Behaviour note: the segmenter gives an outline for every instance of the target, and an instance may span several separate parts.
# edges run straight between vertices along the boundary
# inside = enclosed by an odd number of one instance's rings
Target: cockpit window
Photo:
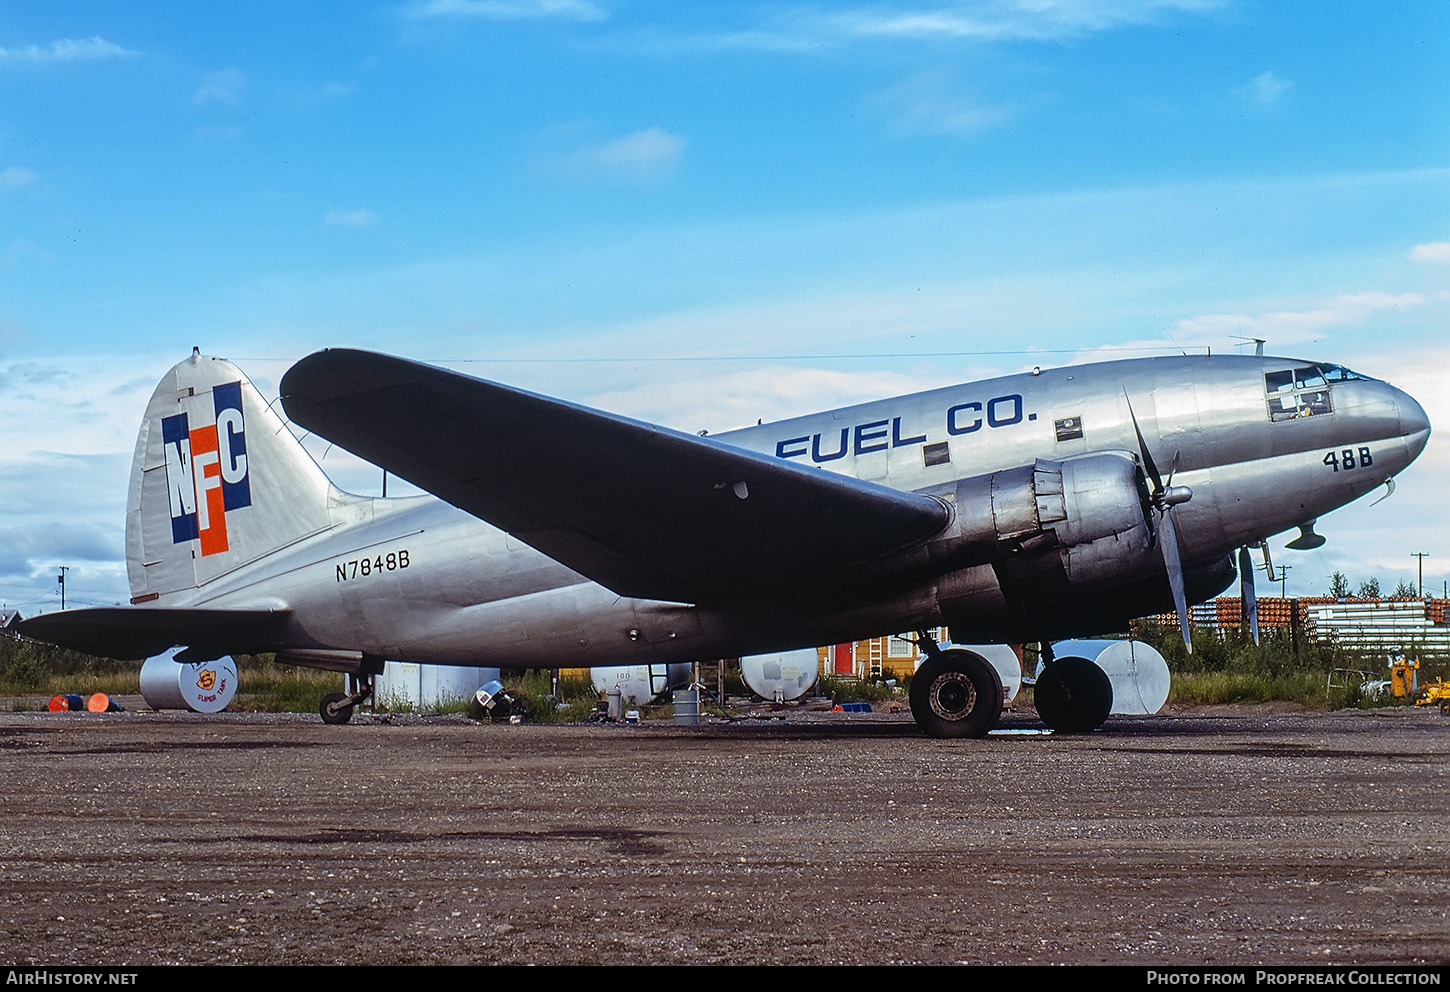
[[[1265,384],[1271,421],[1275,422],[1325,414],[1332,412],[1329,381],[1360,377],[1339,366],[1305,366],[1287,370],[1265,373]]]
[[[1320,364],[1318,368],[1329,382],[1356,380],[1369,380],[1369,377],[1339,365]]]

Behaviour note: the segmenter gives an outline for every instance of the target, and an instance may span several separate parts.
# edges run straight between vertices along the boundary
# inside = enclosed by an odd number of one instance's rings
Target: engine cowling
[[[1156,567],[1151,545],[1151,514],[1141,470],[1131,454],[1107,452],[1059,461],[1039,460],[1030,465],[960,480],[949,497],[956,507],[953,525],[941,539],[942,549],[960,565],[993,564],[1005,582],[1031,579],[1065,587],[1089,584],[1111,577],[1116,582]]]

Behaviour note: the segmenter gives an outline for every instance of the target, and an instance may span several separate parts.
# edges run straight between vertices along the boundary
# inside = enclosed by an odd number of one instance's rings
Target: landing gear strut
[[[319,712],[324,722],[328,724],[341,725],[350,721],[355,706],[371,698],[374,694],[376,673],[362,672],[356,674],[349,673],[347,677],[349,692],[334,692],[323,697],[319,707]]]
[[[927,656],[911,681],[910,704],[916,722],[928,736],[939,738],[981,738],[998,722],[1003,704],[1003,686],[995,667],[980,656],[962,649],[941,650],[928,632],[920,630],[917,641]]]
[[[1070,657],[1054,661],[1051,656],[1051,646],[1043,642],[1045,668],[1037,678],[1034,690],[1034,702],[1040,718],[1052,729],[1067,733],[1082,733],[1098,729],[1112,711],[1112,683],[1104,671],[1087,659]]]

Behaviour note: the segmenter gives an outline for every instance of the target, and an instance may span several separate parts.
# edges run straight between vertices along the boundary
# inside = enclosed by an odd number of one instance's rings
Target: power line
[[[542,358],[455,358],[422,357],[415,360],[426,363],[444,365],[483,364],[558,364],[562,363],[621,364],[687,362],[775,361],[815,361],[869,359],[987,357],[1124,352],[1156,352],[1183,353],[1181,348],[1164,346],[1106,346],[1090,348],[1079,348],[914,352],[849,353],[835,354],[755,354],[733,355],[671,356],[550,357]],[[242,356],[230,360],[238,363],[253,362],[291,362],[296,358]]]

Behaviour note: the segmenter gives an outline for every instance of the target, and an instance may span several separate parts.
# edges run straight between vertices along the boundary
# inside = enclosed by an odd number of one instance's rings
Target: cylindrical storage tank
[[[1158,651],[1146,643],[1134,640],[1073,640],[1053,643],[1055,658],[1077,657],[1091,661],[1108,675],[1113,691],[1112,714],[1156,714],[1166,702],[1169,693],[1171,677],[1166,661]]]
[[[597,692],[606,694],[615,689],[619,691],[623,702],[636,705],[647,704],[665,691],[689,684],[693,667],[688,663],[598,667],[590,668],[591,683]]]
[[[742,679],[751,690],[765,700],[783,702],[800,698],[816,683],[820,656],[814,647],[800,650],[745,657],[740,658]]]
[[[968,650],[981,656],[992,664],[998,673],[1005,691],[1004,703],[1010,703],[1019,692],[1022,684],[1022,663],[1016,652],[1011,646],[1003,644],[966,644],[944,643],[940,646],[943,651],[958,648]]]
[[[500,668],[466,667],[387,661],[381,674],[376,677],[375,696],[378,706],[391,709],[404,708],[428,709],[470,702],[480,686],[500,678]]]
[[[234,699],[237,690],[238,676],[236,664],[231,656],[195,663],[179,663],[172,659],[180,648],[175,648],[146,660],[140,671],[140,688],[144,700],[153,710],[186,709],[203,713],[218,713]]]

